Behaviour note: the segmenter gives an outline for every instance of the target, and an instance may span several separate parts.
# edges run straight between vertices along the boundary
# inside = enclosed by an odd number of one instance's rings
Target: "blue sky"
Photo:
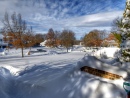
[[[86,33],[94,29],[104,30],[110,30],[112,21],[117,17],[121,17],[123,14],[124,9],[126,0],[0,0],[0,18],[1,20],[4,16],[4,13],[7,12],[10,14],[14,12],[21,13],[23,18],[28,22],[28,25],[33,26],[33,30],[38,33],[47,33],[47,32],[49,28],[54,28],[52,29],[57,30],[61,31],[64,29],[69,29],[73,30],[76,34],[77,38],[79,38],[83,36]],[[0,23],[0,27],[2,27],[2,23]]]

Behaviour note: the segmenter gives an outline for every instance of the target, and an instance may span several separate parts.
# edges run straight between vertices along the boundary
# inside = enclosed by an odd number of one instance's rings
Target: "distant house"
[[[114,40],[103,40],[102,45],[102,46],[113,47],[118,47],[118,43]]]
[[[84,42],[80,42],[79,45],[82,45],[80,46],[84,45]]]
[[[113,34],[111,34],[113,33],[109,34],[109,36],[102,41],[102,46],[109,47],[118,47],[119,45],[119,44]]]
[[[8,43],[4,42],[3,37],[2,33],[1,35],[0,33],[0,48],[6,48],[8,45]]]
[[[46,39],[45,41],[40,43],[40,46],[45,46],[45,45],[47,41]]]

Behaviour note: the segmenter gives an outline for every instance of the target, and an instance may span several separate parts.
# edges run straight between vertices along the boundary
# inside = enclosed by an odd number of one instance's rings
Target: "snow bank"
[[[94,80],[89,82],[92,82],[90,85],[96,84],[93,82],[97,82],[99,84],[95,86],[97,87],[96,88],[95,91],[90,98],[125,98],[125,94],[124,97],[122,96],[123,92],[122,94],[118,87],[111,83],[108,83],[103,81],[97,80]]]
[[[14,75],[18,75],[18,71],[19,73],[21,69],[19,68],[14,67],[12,66],[6,65],[3,67],[10,71],[10,73]]]
[[[48,75],[45,79],[45,76],[41,70],[43,70],[44,67],[40,67],[40,66],[29,70],[21,74],[17,81],[19,81],[17,85],[17,89],[20,91],[17,91],[17,97],[23,96],[21,97],[24,98],[125,98],[125,94],[119,87],[114,84],[100,80],[99,78],[93,77],[90,75],[86,75],[86,73],[81,72],[80,69],[74,68],[64,73],[60,72],[61,75],[58,77],[54,75],[54,73],[51,74],[52,77],[48,77]],[[32,78],[34,79],[31,79]]]
[[[100,79],[103,81],[105,81],[116,85],[121,92],[125,95],[126,93],[123,88],[123,82],[125,81],[123,78],[126,78],[128,77],[128,75],[127,71],[122,69],[122,68],[119,67],[121,66],[113,66],[109,64],[107,64],[105,63],[93,56],[88,56],[84,57],[81,61],[78,62],[77,70],[78,69],[84,66],[87,66],[101,70],[102,70],[115,74],[119,75],[124,77],[120,79],[115,80],[111,80],[103,78],[101,79],[101,77],[98,78]],[[96,77],[94,75],[91,76]],[[90,73],[89,75],[91,75]]]
[[[2,67],[0,67],[0,98],[10,98],[9,94],[10,90],[12,77],[9,71],[9,70],[6,69]]]
[[[126,62],[122,64],[121,68],[127,71],[127,73],[128,71],[130,75],[130,62]]]
[[[117,67],[114,67],[110,65],[106,64],[102,62],[96,58],[92,56],[88,56],[84,58],[79,62],[75,65],[70,64],[67,66],[74,66],[74,67],[68,70],[64,71],[60,69],[50,68],[46,66],[48,65],[40,66],[35,66],[26,70],[25,71],[20,73],[17,79],[18,82],[17,87],[19,90],[17,96],[20,95],[24,94],[22,98],[67,98],[125,98],[126,96],[126,94],[124,90],[123,89],[123,84],[124,80],[119,80],[109,81],[96,76],[85,73],[80,71],[80,68],[87,65],[91,67],[111,72],[117,74],[125,76],[127,74],[125,71],[121,70]],[[26,93],[29,92],[30,94]]]
[[[80,68],[84,66],[87,66],[101,70],[102,70],[116,74],[122,76],[124,78],[128,77],[127,76],[127,72],[124,70],[116,66],[113,66],[105,63],[93,56],[88,56],[84,57],[79,63],[78,61],[78,67]]]
[[[48,54],[54,54],[55,55],[59,53],[55,51],[54,51],[48,51]]]
[[[86,48],[81,46],[76,46],[78,47],[74,47],[72,51],[73,52],[85,52],[86,50]]]
[[[5,53],[4,49],[0,49],[0,55],[6,55],[6,51]]]
[[[109,58],[117,57],[117,55],[120,49],[115,47],[105,47],[107,48],[102,48],[94,53],[94,56],[102,57],[105,56]]]
[[[8,70],[4,68],[0,68],[0,98],[126,98],[126,94],[122,87],[124,80],[120,79],[121,80],[108,81],[99,77],[80,71],[80,68],[87,65],[88,66],[99,69],[111,72],[117,74],[122,75],[125,77],[127,73],[117,67],[112,66],[104,63],[100,60],[92,56],[87,56],[75,64],[66,64],[66,67],[63,67],[63,62],[59,64],[62,66],[51,66],[47,63],[42,64],[42,65],[30,67],[21,72],[18,76],[12,77],[12,76]],[[9,68],[11,67],[6,67]]]

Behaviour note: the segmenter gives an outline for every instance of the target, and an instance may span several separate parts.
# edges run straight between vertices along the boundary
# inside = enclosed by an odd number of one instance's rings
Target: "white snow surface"
[[[120,49],[116,47],[105,47],[107,48],[102,48],[95,52],[93,55],[96,56],[100,57],[101,56],[107,56],[109,58],[117,57],[117,55]]]
[[[120,66],[114,66],[109,62],[105,63],[105,60],[100,60],[93,56],[83,56],[87,53],[79,51],[67,53],[66,54],[65,49],[50,49],[44,48],[48,52],[34,53],[30,55],[27,55],[23,58],[21,58],[20,50],[10,50],[8,53],[6,50],[6,55],[0,56],[0,98],[126,98],[126,93],[123,88],[123,85],[124,79],[112,80],[106,79],[96,76],[90,74],[85,72],[80,72],[80,68],[84,66],[89,66],[94,68],[101,69],[107,71],[127,77],[128,72],[124,68],[120,69]],[[28,49],[25,49],[24,52],[26,54],[28,51]]]

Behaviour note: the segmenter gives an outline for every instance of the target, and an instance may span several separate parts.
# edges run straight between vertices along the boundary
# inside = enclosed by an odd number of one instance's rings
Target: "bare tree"
[[[56,46],[55,39],[55,34],[52,28],[51,27],[48,31],[47,35],[47,39],[46,46],[51,47],[55,47]]]
[[[32,32],[32,27],[29,29],[28,30],[26,33],[25,35],[24,33],[24,40],[26,41],[25,46],[26,47],[28,48],[29,46],[31,52],[31,48],[34,44],[35,46],[36,41],[35,43],[35,36],[33,30]]]
[[[2,21],[4,25],[3,29],[4,31],[4,33],[8,33],[9,34],[5,34],[11,38],[11,43],[14,47],[15,45],[15,48],[21,48],[22,57],[24,57],[23,50],[27,43],[25,39],[24,40],[25,35],[27,32],[27,26],[25,20],[23,20],[21,14],[17,14],[14,12],[11,16],[10,18],[7,12],[6,12],[3,20]]]
[[[65,47],[66,47],[68,53],[68,50],[70,46],[71,48],[74,44],[75,40],[75,33],[73,31],[69,30],[63,30],[61,34],[61,44]]]
[[[55,31],[55,47],[59,47],[57,46],[61,45],[61,39],[60,41],[61,33],[60,31]]]
[[[45,34],[37,33],[39,34],[35,34],[35,39],[34,37],[35,41],[35,45],[38,45],[46,39],[46,34]]]
[[[87,34],[85,35],[83,39],[84,41],[84,45],[90,47],[101,46],[101,43],[104,37],[105,36],[101,36],[102,32],[101,32],[98,30],[93,30],[91,31]]]

